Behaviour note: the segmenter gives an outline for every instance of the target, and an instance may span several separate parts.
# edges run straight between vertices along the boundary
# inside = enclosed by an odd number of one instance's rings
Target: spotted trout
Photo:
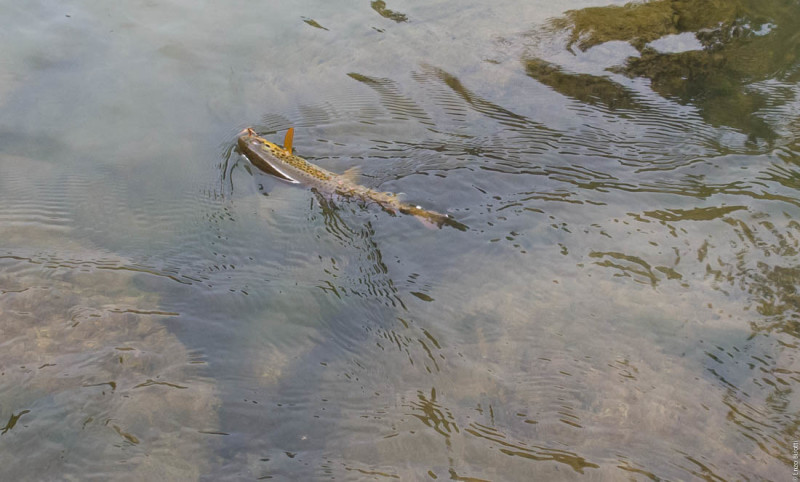
[[[413,215],[425,223],[431,223],[440,228],[445,225],[464,231],[468,228],[447,215],[402,202],[392,193],[375,191],[357,183],[351,170],[339,175],[319,167],[292,153],[293,127],[287,131],[283,146],[279,146],[258,136],[251,127],[239,133],[238,146],[242,153],[258,168],[287,182],[303,184],[326,196],[336,195],[348,198],[359,199],[367,203],[374,202],[384,210],[392,214],[399,212],[404,214]]]

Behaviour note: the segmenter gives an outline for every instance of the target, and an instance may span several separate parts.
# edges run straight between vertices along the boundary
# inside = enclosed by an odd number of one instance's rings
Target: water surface
[[[800,411],[798,344],[800,332],[798,83],[798,6],[787,2],[733,2],[712,8],[658,0],[635,6],[594,2],[391,2],[126,2],[110,5],[89,1],[4,4],[0,27],[0,233],[0,470],[9,480],[382,480],[621,480],[781,480],[790,477]],[[236,133],[248,125],[276,143],[294,126],[296,153],[335,173],[360,166],[362,183],[456,218],[470,229],[429,229],[410,216],[393,216],[357,201],[324,198],[256,171],[235,149]]]

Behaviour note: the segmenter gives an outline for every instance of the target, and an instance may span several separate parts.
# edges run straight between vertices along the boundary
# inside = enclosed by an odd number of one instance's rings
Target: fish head
[[[288,182],[295,183],[299,182],[286,172],[287,163],[282,158],[292,155],[287,150],[258,136],[252,128],[248,128],[239,133],[238,142],[239,149],[250,161],[254,165],[263,171]]]
[[[246,151],[262,152],[277,157],[286,152],[283,148],[258,136],[252,128],[247,128],[240,132],[238,138],[239,147]]]

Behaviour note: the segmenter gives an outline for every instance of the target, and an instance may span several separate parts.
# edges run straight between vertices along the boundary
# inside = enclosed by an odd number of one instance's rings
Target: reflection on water
[[[526,72],[535,79],[547,85],[551,86],[559,92],[577,99],[582,102],[594,105],[601,104],[611,111],[620,110],[643,110],[645,106],[637,102],[635,95],[621,85],[604,78],[588,74],[577,74],[564,72],[555,65],[540,59],[528,59],[526,63]]]
[[[723,125],[742,130],[754,139],[774,140],[777,134],[763,118],[764,111],[792,101],[792,97],[776,91],[783,82],[786,86],[797,81],[800,41],[799,30],[800,9],[796,3],[779,1],[738,1],[710,6],[696,2],[677,2],[656,0],[642,4],[591,8],[567,12],[566,16],[552,22],[552,28],[569,31],[568,49],[574,46],[584,51],[610,41],[627,41],[638,50],[638,55],[627,58],[625,65],[612,67],[607,70],[633,78],[640,77],[650,79],[650,86],[656,93],[679,102],[696,106],[704,120],[712,125]],[[603,77],[563,72],[538,58],[527,61],[527,73],[540,81],[580,100],[597,99],[612,108],[619,107],[620,98],[635,97],[634,93]],[[695,35],[700,49],[678,50],[674,52],[658,50],[655,41],[679,34]]]
[[[17,479],[315,480],[320,479],[482,480],[663,479],[781,480],[789,476],[800,417],[798,362],[800,255],[797,53],[797,6],[790,2],[655,2],[602,8],[572,1],[565,14],[542,2],[534,11],[511,1],[413,5],[310,3],[254,11],[199,9],[176,1],[149,6],[122,4],[111,18],[88,7],[57,12],[52,5],[23,12],[46,40],[78,33],[91,45],[64,62],[48,54],[38,36],[0,19],[2,36],[17,34],[3,54],[27,79],[0,75],[0,330],[4,334],[0,376],[0,443],[4,473]],[[294,126],[296,154],[337,173],[359,165],[366,187],[400,193],[406,201],[454,214],[469,230],[428,230],[410,216],[394,216],[368,205],[296,188],[255,170],[234,148],[236,132],[251,124],[270,140]],[[175,85],[175,72],[190,73],[193,81]]]

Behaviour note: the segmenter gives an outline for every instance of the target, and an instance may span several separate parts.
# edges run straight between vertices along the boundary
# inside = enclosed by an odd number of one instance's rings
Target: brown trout
[[[338,195],[343,197],[360,199],[365,202],[374,202],[384,210],[392,214],[398,212],[415,216],[425,223],[432,223],[440,228],[445,224],[465,232],[468,228],[447,215],[402,202],[392,193],[376,191],[356,183],[350,169],[341,176],[310,163],[292,153],[293,127],[286,132],[283,148],[258,136],[253,129],[247,128],[239,134],[238,145],[242,153],[259,169],[291,183],[299,183],[308,186],[324,195]]]

